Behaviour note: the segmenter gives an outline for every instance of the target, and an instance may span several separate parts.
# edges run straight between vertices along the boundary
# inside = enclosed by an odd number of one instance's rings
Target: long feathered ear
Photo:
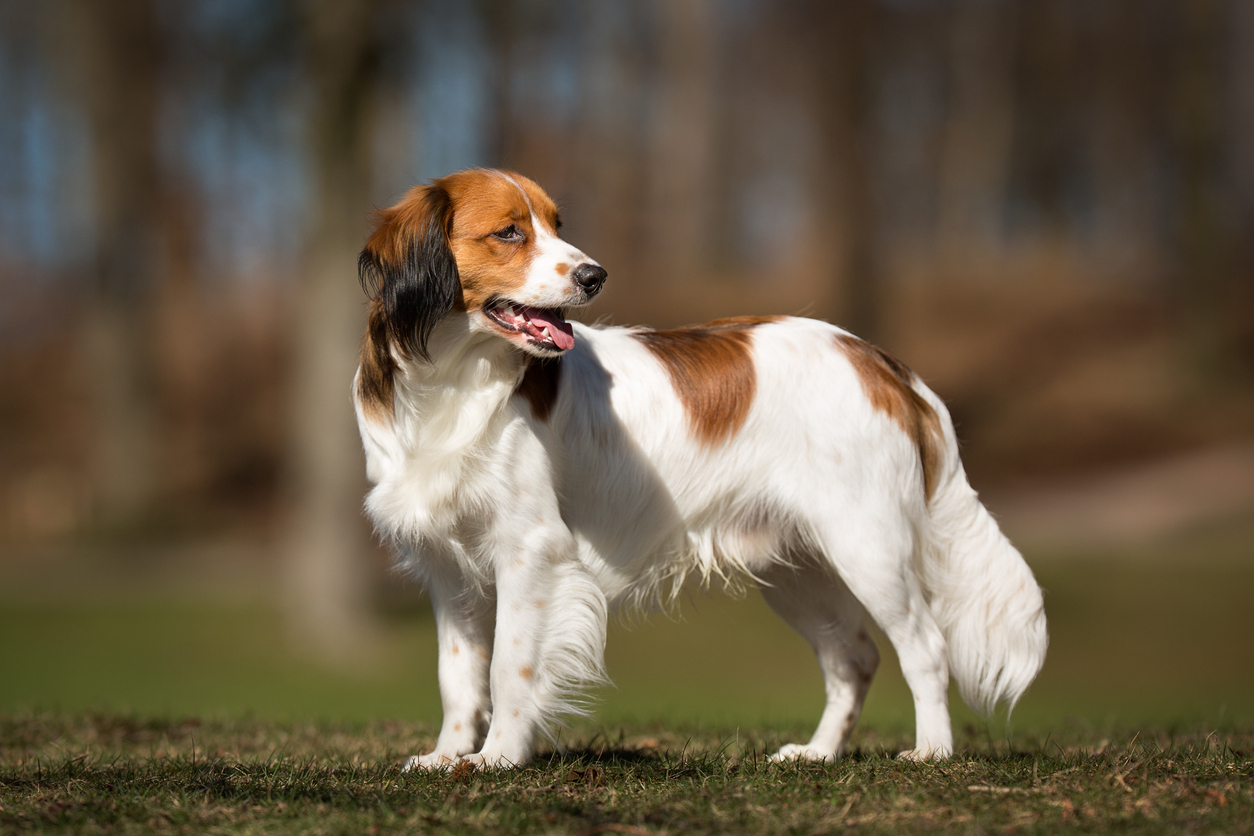
[[[366,294],[382,303],[387,335],[404,353],[430,361],[428,341],[435,326],[454,307],[460,288],[458,271],[449,240],[452,218],[452,201],[447,191],[438,185],[417,186],[398,204],[379,213],[379,223],[359,257],[359,277]]]

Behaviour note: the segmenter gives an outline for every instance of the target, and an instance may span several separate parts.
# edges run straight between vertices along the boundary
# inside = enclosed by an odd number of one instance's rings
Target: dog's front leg
[[[459,580],[442,578],[430,580],[427,585],[433,606],[438,634],[438,676],[443,712],[442,726],[434,751],[410,759],[406,768],[438,768],[453,763],[463,756],[477,751],[482,744],[490,721],[492,709],[489,687],[489,669],[493,637],[494,603],[491,598]]]
[[[493,717],[481,752],[467,759],[489,766],[519,766],[531,759],[537,739],[552,718],[573,708],[570,699],[581,686],[602,680],[606,617],[605,597],[591,576],[575,559],[575,545],[569,533],[540,530],[520,539],[525,545],[497,566],[497,620],[491,671]]]

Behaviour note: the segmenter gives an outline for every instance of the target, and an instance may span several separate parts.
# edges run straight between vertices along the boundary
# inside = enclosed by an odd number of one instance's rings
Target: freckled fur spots
[[[899,361],[880,349],[852,336],[838,335],[836,341],[859,375],[865,394],[875,408],[894,420],[917,447],[922,469],[925,495],[929,501],[933,495],[943,436],[939,417],[934,408],[913,389],[914,373]]]
[[[683,403],[695,435],[705,447],[713,447],[728,440],[743,424],[752,405],[756,389],[756,373],[751,353],[751,331],[756,326],[774,321],[771,317],[741,317],[716,320],[702,325],[659,331],[639,331],[634,334],[666,368],[674,388]]]

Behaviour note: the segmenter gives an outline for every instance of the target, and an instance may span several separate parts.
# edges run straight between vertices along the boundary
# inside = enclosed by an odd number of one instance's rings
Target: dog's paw
[[[420,771],[442,771],[451,770],[458,772],[464,769],[507,769],[521,766],[524,759],[512,759],[503,755],[497,755],[478,753],[450,756],[433,752],[425,755],[410,757],[403,767],[403,772]]]
[[[482,752],[463,756],[460,760],[471,763],[478,767],[485,769],[510,769],[520,767],[527,762],[528,756],[517,756],[511,757],[503,753]]]
[[[778,752],[770,756],[769,760],[776,762],[797,761],[820,762],[834,762],[837,758],[837,754],[829,751],[825,751],[808,745],[796,744],[786,744]]]
[[[949,749],[941,747],[926,749],[917,749],[906,750],[898,753],[897,758],[901,760],[917,762],[936,762],[944,760],[950,757],[952,753]]]
[[[404,772],[419,770],[444,770],[452,768],[461,758],[442,754],[434,752],[423,755],[410,757],[406,762],[403,768]]]

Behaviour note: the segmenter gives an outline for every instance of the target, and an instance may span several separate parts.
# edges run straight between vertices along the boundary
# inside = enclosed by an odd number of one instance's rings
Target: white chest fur
[[[381,532],[399,544],[422,544],[440,551],[451,549],[472,559],[489,545],[494,521],[514,514],[501,506],[501,481],[513,478],[513,469],[537,468],[538,443],[511,399],[522,371],[516,353],[496,340],[471,342],[454,358],[431,365],[405,361],[396,377],[393,414],[383,420],[366,414],[357,403],[358,421],[366,452],[368,477],[374,484],[365,506]],[[547,474],[535,474],[547,482]]]

